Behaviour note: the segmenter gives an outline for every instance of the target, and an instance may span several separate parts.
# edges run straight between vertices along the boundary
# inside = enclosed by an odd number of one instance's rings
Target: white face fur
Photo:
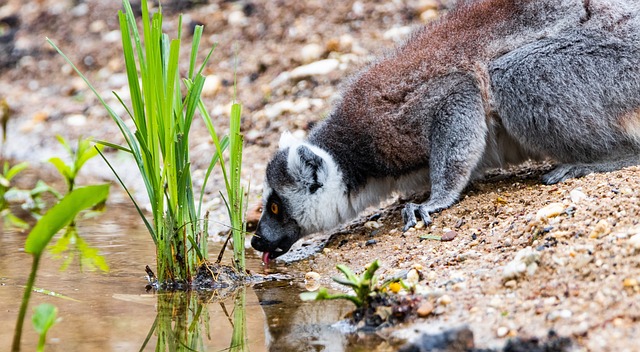
[[[343,181],[342,174],[331,156],[323,150],[315,146],[297,139],[286,131],[280,139],[279,148],[284,149],[289,148],[287,164],[288,172],[296,181],[312,178],[311,172],[305,165],[298,152],[298,148],[302,146],[306,147],[323,160],[323,166],[317,170],[316,180],[323,185],[312,193],[305,187],[301,187],[297,181],[294,187],[287,187],[280,192],[280,196],[288,201],[291,211],[291,216],[302,229],[302,236],[316,232],[330,229],[354,217],[356,213],[352,207],[348,198],[346,187]],[[271,187],[265,183],[265,196],[272,191]]]

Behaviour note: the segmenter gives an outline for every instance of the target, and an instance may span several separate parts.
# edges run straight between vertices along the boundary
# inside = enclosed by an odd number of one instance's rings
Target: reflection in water
[[[353,308],[349,302],[301,302],[298,296],[303,290],[301,283],[294,281],[267,282],[238,291],[237,295],[225,296],[221,291],[195,296],[182,293],[164,294],[149,294],[145,292],[145,265],[155,266],[155,249],[149,235],[130,205],[109,204],[106,213],[97,219],[79,220],[78,230],[86,241],[100,250],[111,268],[108,273],[80,271],[76,261],[64,272],[58,271],[62,262],[45,255],[36,283],[37,287],[61,294],[74,300],[63,299],[40,293],[33,293],[29,310],[41,303],[49,303],[58,307],[62,321],[54,326],[47,335],[46,350],[50,352],[101,351],[138,351],[144,344],[144,351],[180,349],[202,351],[353,351],[363,350],[364,341],[353,335],[346,335],[334,324]],[[0,312],[0,346],[10,346],[24,283],[28,274],[31,257],[23,251],[25,235],[19,232],[0,230]],[[24,351],[36,350],[37,336],[31,326],[25,326],[22,346]],[[250,271],[258,273],[264,272],[260,259],[252,250],[246,260]],[[210,249],[210,253],[216,253],[220,247]],[[286,274],[296,275],[285,267]]]
[[[246,312],[246,288],[242,287],[232,292],[226,292],[222,296],[233,295],[235,299],[231,316],[220,294],[216,291],[200,292],[189,292],[179,291],[162,293],[157,295],[157,315],[141,349],[145,349],[153,336],[157,337],[156,351],[206,351],[205,337],[208,342],[212,339],[210,327],[212,323],[216,324],[223,324],[228,321],[229,325],[232,329],[230,345],[228,351],[239,352],[249,351],[248,346]],[[216,321],[211,322],[208,305],[220,305],[224,316],[215,316]]]

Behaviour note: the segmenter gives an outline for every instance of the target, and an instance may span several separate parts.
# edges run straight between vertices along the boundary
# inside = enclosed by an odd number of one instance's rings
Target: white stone
[[[552,203],[544,207],[537,212],[536,217],[539,220],[545,220],[549,218],[555,217],[563,213],[565,208],[565,206],[561,203]]]
[[[330,73],[338,68],[340,63],[337,59],[326,59],[311,63],[306,65],[300,66],[296,68],[290,72],[292,79],[299,79],[311,76],[319,76],[326,75]]]
[[[530,276],[534,274],[538,267],[541,255],[540,253],[531,247],[528,247],[521,250],[516,254],[515,258],[504,267],[502,275],[503,281],[507,281],[512,279],[516,279],[522,276],[526,273]]]
[[[399,42],[403,40],[410,34],[412,30],[410,26],[405,26],[401,27],[395,27],[388,30],[383,34],[383,38],[389,40],[389,39],[395,41],[395,42]]]
[[[204,83],[202,90],[202,95],[206,97],[211,97],[213,96],[219,91],[222,86],[222,81],[218,76],[214,75],[208,75]]]
[[[577,204],[578,203],[582,201],[587,199],[588,197],[584,192],[583,194],[581,187],[577,187],[579,188],[574,189],[571,191],[570,192],[570,198],[572,202]]]
[[[324,52],[324,48],[320,45],[316,43],[311,43],[303,46],[300,52],[300,57],[303,63],[307,63],[315,61],[321,58]]]
[[[638,233],[629,238],[628,243],[631,246],[636,250],[640,250],[640,233]]]

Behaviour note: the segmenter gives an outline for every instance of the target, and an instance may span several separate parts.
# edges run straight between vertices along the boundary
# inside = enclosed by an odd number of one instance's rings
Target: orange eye
[[[279,208],[277,204],[275,203],[271,203],[270,209],[273,214],[278,215],[279,211]]]

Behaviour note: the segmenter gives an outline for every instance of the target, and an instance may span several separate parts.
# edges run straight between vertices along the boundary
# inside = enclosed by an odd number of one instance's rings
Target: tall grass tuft
[[[188,77],[179,79],[182,17],[179,21],[177,39],[171,39],[162,32],[163,17],[161,8],[150,16],[147,0],[141,1],[142,17],[142,33],[139,32],[129,0],[123,0],[124,11],[118,12],[122,38],[123,50],[131,100],[131,108],[127,107],[121,98],[114,92],[135,124],[135,130],[129,129],[121,117],[113,111],[86,78],[60,50],[49,40],[50,44],[58,51],[85,81],[96,95],[118,126],[127,145],[120,146],[107,142],[101,143],[132,154],[143,179],[151,206],[153,219],[148,221],[133,196],[129,194],[138,212],[142,218],[156,246],[158,282],[174,289],[190,284],[196,273],[197,265],[207,258],[207,223],[202,214],[202,195],[209,176],[217,161],[221,162],[227,188],[227,207],[230,214],[242,214],[240,218],[232,217],[232,227],[244,237],[243,205],[244,191],[239,182],[241,168],[242,138],[239,132],[241,106],[233,103],[230,136],[219,140],[209,116],[200,97],[205,78],[201,73],[215,47],[211,48],[200,68],[196,67],[196,57],[202,32],[202,26],[197,26],[193,36]],[[217,149],[210,162],[198,201],[194,197],[189,154],[189,134],[196,109],[200,111]],[[234,262],[237,269],[244,274],[244,252],[238,252]],[[230,166],[228,173],[221,154],[229,145],[231,149]],[[237,251],[244,250],[244,245],[235,245]],[[244,239],[235,243],[244,243]]]

